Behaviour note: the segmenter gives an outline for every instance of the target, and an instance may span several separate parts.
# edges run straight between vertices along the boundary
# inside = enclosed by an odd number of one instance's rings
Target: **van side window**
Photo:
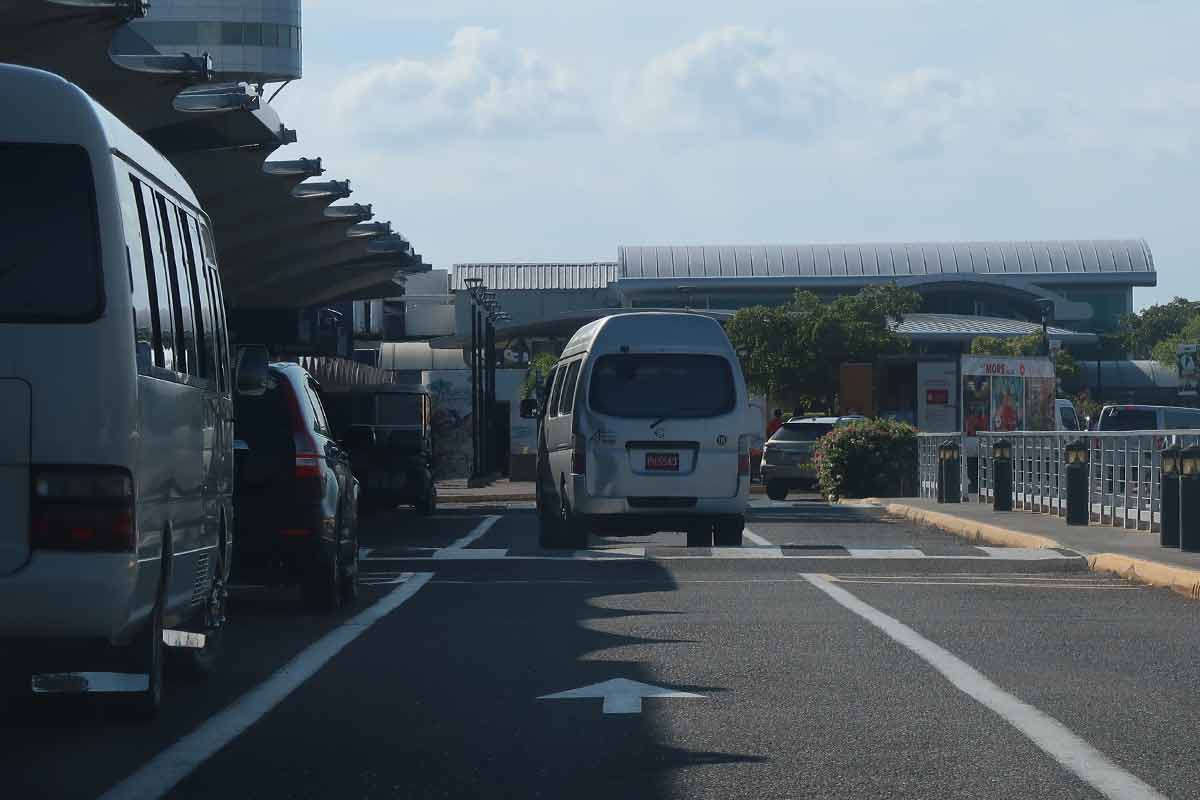
[[[122,219],[124,227],[130,282],[136,360],[138,372],[146,375],[156,356],[155,333],[152,311],[154,302],[150,288],[153,277],[153,264],[145,258],[143,236],[141,230],[136,178],[130,177],[130,182],[120,182],[119,187]]]
[[[136,195],[149,283],[153,324],[155,335],[155,365],[172,371],[176,368],[175,355],[173,316],[167,266],[163,250],[153,192],[148,186],[138,181]]]
[[[557,406],[563,380],[566,370],[561,367],[555,370],[553,377],[553,384],[549,393],[549,398],[546,405],[547,411],[547,416],[557,416]]]
[[[231,368],[229,358],[228,333],[221,285],[218,272],[215,267],[206,270],[213,297],[214,322],[216,333],[216,352],[219,387],[222,394],[226,394],[230,391],[231,381]]]
[[[567,371],[560,393],[557,414],[562,415],[572,414],[576,393],[578,377],[582,360],[578,359],[571,363]]]
[[[177,364],[177,371],[198,376],[198,359],[196,345],[196,329],[193,303],[184,260],[182,237],[179,229],[178,208],[161,195],[157,195],[158,204],[170,270],[171,286],[176,317],[178,324],[176,331],[176,345],[183,364]]]
[[[1189,410],[1185,409],[1172,409],[1164,411],[1164,428],[1168,430],[1175,430],[1200,428],[1200,411]]]
[[[202,257],[198,258],[199,238],[195,219],[183,209],[179,209],[179,219],[182,236],[182,248],[186,264],[187,282],[193,302],[193,309],[196,327],[196,348],[198,357],[196,374],[203,378],[211,378],[213,370],[213,363],[210,338],[213,328],[211,303],[208,293],[201,291],[198,275],[198,263],[200,271],[204,269]]]

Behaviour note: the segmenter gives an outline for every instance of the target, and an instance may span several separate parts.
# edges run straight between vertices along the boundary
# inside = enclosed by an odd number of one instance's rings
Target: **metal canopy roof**
[[[1081,274],[1119,277],[1131,285],[1154,285],[1155,277],[1153,258],[1145,240],[1117,240],[842,244],[747,246],[629,246],[618,248],[621,279],[664,279],[780,277],[851,279],[969,275],[1018,275],[1042,279],[1053,276],[1068,276],[1077,281]]]
[[[892,330],[916,341],[967,341],[979,337],[1011,338],[1030,335],[1041,331],[1041,324],[1002,318],[962,315],[914,313],[906,315],[901,321],[891,323]],[[1097,342],[1096,334],[1076,332],[1048,325],[1047,331],[1050,337],[1068,344],[1084,344]]]
[[[481,278],[488,289],[497,290],[580,289],[589,288],[605,288],[620,277],[619,265],[611,262],[588,262],[584,263],[467,263],[454,265],[451,280],[451,289],[456,291],[465,289],[464,279],[474,277]]]
[[[322,303],[351,292],[366,293],[365,280],[388,296],[396,295],[395,270],[428,270],[406,241],[398,248],[387,224],[361,226],[373,216],[370,204],[329,205],[350,195],[349,181],[317,181],[323,171],[320,158],[267,162],[270,153],[296,139],[253,86],[211,82],[212,62],[205,54],[161,53],[124,23],[147,14],[145,0],[113,0],[81,3],[76,0],[0,0],[0,60],[47,69],[77,84],[168,157],[191,184],[212,220],[227,302],[232,306],[246,306],[245,285],[260,287],[264,303],[276,307]],[[304,267],[285,273],[305,278],[294,287],[263,280],[281,272],[287,259]],[[387,255],[400,255],[382,265],[370,242],[378,239]]]

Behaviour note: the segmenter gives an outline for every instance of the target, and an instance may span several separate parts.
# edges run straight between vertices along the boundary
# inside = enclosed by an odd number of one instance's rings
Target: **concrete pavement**
[[[749,550],[772,551],[770,557],[739,558],[708,548],[686,548],[681,535],[592,540],[582,553],[549,554],[537,548],[533,511],[456,510],[425,518],[404,510],[367,518],[362,531],[364,596],[356,610],[330,616],[301,613],[292,592],[238,588],[227,661],[207,685],[172,684],[165,715],[144,728],[114,723],[92,704],[41,705],[0,723],[0,768],[7,797],[95,797],[116,786],[139,798],[159,795],[137,776],[180,773],[171,797],[622,797],[655,798],[802,797],[1200,797],[1200,742],[1190,735],[1200,711],[1197,606],[1170,593],[1087,572],[1079,558],[1039,560],[974,544],[877,509],[841,507],[802,498],[795,502],[754,501]],[[538,699],[599,685],[692,695],[612,702],[625,713],[604,713],[604,698]],[[258,703],[284,675],[293,681],[267,708]],[[241,730],[221,728],[232,708]],[[640,557],[594,556],[639,548]],[[197,741],[208,741],[209,754],[198,758]],[[328,656],[330,637],[345,641]]]

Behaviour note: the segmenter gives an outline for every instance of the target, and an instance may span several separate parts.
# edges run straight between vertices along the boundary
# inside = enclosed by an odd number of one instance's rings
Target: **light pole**
[[[471,322],[471,355],[470,359],[472,392],[472,455],[471,481],[476,482],[484,480],[495,471],[495,446],[491,416],[495,401],[495,321],[501,314],[495,292],[488,291],[481,277],[463,279],[469,295]]]

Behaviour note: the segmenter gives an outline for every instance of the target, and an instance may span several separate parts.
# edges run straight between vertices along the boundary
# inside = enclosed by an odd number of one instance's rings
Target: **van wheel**
[[[711,525],[704,525],[688,529],[686,534],[688,547],[711,547],[713,543],[713,530]]]
[[[207,601],[207,606],[200,616],[202,630],[205,635],[205,646],[201,648],[167,648],[166,652],[169,666],[176,672],[188,678],[196,679],[205,678],[213,672],[221,650],[225,618],[225,612],[228,593],[226,587],[224,577],[224,545],[218,548],[217,561],[214,570],[214,576]]]
[[[789,491],[787,485],[778,481],[768,481],[766,491],[769,498],[774,501],[782,501],[786,499]]]
[[[582,520],[572,513],[564,495],[561,504],[559,531],[562,549],[582,550],[588,548],[589,530]]]
[[[740,547],[743,542],[744,518],[740,517],[734,519],[717,521],[714,531],[714,541],[716,546],[727,547]]]
[[[342,600],[342,581],[340,543],[333,547],[332,555],[328,561],[318,560],[312,567],[310,573],[301,584],[301,593],[305,605],[314,610],[335,611],[340,608]],[[336,525],[340,526],[340,519]]]

